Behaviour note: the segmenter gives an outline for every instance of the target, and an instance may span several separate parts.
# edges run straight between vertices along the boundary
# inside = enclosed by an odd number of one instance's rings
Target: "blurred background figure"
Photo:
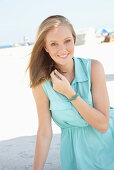
[[[26,46],[30,45],[28,37],[24,36],[24,46]]]
[[[105,36],[104,42],[110,42],[110,37],[109,33],[106,35]]]

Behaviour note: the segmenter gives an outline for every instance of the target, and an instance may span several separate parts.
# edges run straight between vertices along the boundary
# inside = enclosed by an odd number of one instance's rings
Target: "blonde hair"
[[[72,34],[74,41],[74,45],[76,41],[76,35],[72,25],[71,24],[68,19],[63,16],[59,15],[52,15],[54,16],[50,16],[43,21],[40,25],[38,30],[37,37],[36,41],[32,50],[32,51],[28,67],[27,66],[27,71],[29,68],[30,86],[30,87],[34,87],[39,84],[45,81],[50,79],[50,74],[55,68],[59,71],[62,72],[56,67],[54,62],[50,56],[46,51],[44,47],[45,47],[45,38],[47,34],[51,29],[56,28],[61,25],[63,25],[68,26],[72,33]]]

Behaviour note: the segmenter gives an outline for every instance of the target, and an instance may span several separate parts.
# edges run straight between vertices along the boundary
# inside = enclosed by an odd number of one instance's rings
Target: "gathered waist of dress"
[[[73,126],[65,127],[61,127],[61,131],[62,130],[75,129],[79,129],[86,128],[91,125],[88,125],[90,124],[83,126]]]

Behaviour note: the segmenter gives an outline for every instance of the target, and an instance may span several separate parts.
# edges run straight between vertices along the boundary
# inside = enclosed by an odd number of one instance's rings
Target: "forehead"
[[[47,41],[56,40],[56,41],[60,39],[60,38],[63,39],[67,38],[68,37],[72,37],[72,33],[69,27],[67,26],[59,26],[56,28],[54,28],[47,33],[46,38]]]

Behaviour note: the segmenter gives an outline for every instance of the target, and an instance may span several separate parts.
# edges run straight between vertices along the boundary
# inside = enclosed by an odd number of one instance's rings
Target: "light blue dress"
[[[57,92],[53,89],[51,81],[47,81],[44,83],[42,83],[42,86],[49,99],[50,103],[50,108],[54,122],[61,128],[61,140],[60,153],[61,169],[64,170],[114,170],[114,108],[110,107],[110,117],[109,128],[107,132],[103,134],[96,129],[94,128],[90,125],[84,120],[76,109],[71,102],[68,101],[67,97]],[[75,76],[73,81],[71,84],[72,88],[80,95],[80,97],[93,107],[91,88],[91,59],[77,58],[73,57],[73,58],[75,65]]]

